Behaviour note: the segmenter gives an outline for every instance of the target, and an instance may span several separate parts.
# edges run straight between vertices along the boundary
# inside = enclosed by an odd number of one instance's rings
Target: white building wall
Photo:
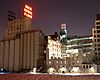
[[[4,56],[4,69],[8,70],[8,66],[9,56],[9,41],[5,41],[5,49],[4,53],[5,51]]]
[[[31,49],[30,51],[31,48],[30,47],[31,42],[30,44],[30,33],[25,34],[27,35],[27,69],[31,68],[30,67],[30,62],[31,60],[30,53]]]
[[[23,58],[23,69],[26,69],[27,64],[26,60],[27,62],[27,36],[28,35],[24,34],[24,45]]]
[[[20,59],[20,67],[22,70],[23,66],[23,57],[24,45],[24,35],[21,35],[20,44],[20,57],[19,55]]]
[[[38,38],[39,40],[38,33],[38,32],[33,33],[35,34],[35,43],[34,41],[35,45],[34,43],[35,49],[34,47],[35,53],[34,58],[35,56],[35,67],[37,67],[37,63],[39,51],[38,52],[38,48],[39,50],[38,43],[39,45],[38,40],[39,42]]]
[[[3,57],[4,53],[4,42],[1,41],[0,44],[0,68],[4,68],[3,67],[4,55]]]
[[[15,53],[14,57],[15,55],[14,62],[14,71],[16,71],[20,70],[19,63],[20,65],[20,41],[21,40],[17,39],[15,41]]]
[[[9,54],[9,71],[13,71],[14,65],[14,61],[15,55],[14,57],[15,53],[14,55],[15,45],[14,47],[15,43],[14,45],[14,40],[11,40],[10,43],[10,47],[9,51],[10,49]]]
[[[0,65],[1,63],[0,68],[5,68],[10,71],[20,71],[22,68],[22,70],[29,69],[37,68],[37,63],[38,59],[40,59],[44,56],[41,56],[43,52],[43,37],[44,37],[42,32],[38,30],[34,30],[34,31],[23,33],[19,35],[19,36],[14,39],[11,39],[5,42],[5,41],[1,42],[0,43]],[[5,43],[5,46],[4,44]]]
[[[31,45],[30,43],[31,47],[31,56],[30,54],[31,62],[30,60],[31,64],[31,69],[35,68],[34,67],[34,35],[35,34],[31,33]]]
[[[61,45],[60,41],[55,41],[50,39],[48,40],[48,44],[49,54],[48,52],[49,56],[49,59],[51,59],[51,57],[62,58],[61,55]]]

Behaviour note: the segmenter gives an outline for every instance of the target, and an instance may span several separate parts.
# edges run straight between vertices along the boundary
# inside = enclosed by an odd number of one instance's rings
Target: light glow
[[[71,72],[75,73],[79,73],[80,72],[79,67],[73,67]]]
[[[25,5],[25,8],[31,10],[32,10],[32,7],[31,7],[27,5]]]
[[[24,10],[24,16],[28,17],[28,18],[32,19],[32,7],[31,7],[27,5],[25,5]]]
[[[94,73],[95,71],[93,67],[91,67],[90,70],[91,73]]]
[[[55,69],[51,67],[50,69],[49,67],[48,73],[51,74],[55,73]]]
[[[32,12],[24,8],[24,11],[32,15]]]
[[[63,67],[59,69],[59,73],[66,73],[67,72],[66,68]]]

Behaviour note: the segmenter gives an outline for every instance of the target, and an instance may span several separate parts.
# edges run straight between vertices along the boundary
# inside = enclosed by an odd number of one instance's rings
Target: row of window
[[[97,57],[94,59],[99,60],[100,60],[100,57]]]
[[[54,51],[61,52],[61,50],[54,48],[51,49]]]
[[[100,55],[100,51],[99,53],[95,53],[95,55]]]
[[[96,26],[97,29],[100,29],[100,26]]]
[[[100,25],[100,22],[96,22],[96,25]]]
[[[95,48],[96,46],[100,47],[100,44],[95,44]]]
[[[96,50],[100,51],[100,48],[95,48],[95,51],[98,51]]]
[[[53,44],[52,43],[53,48],[54,46],[60,48],[61,48],[61,45]]]
[[[100,42],[100,39],[98,39],[94,39],[95,43],[96,41],[97,40],[97,42]]]
[[[30,20],[28,19],[17,19],[19,20],[12,21],[8,23],[10,25],[18,23],[16,24],[20,23],[19,24],[23,22],[24,24],[24,21],[27,22],[25,21],[30,22]]]
[[[63,64],[61,63],[66,64],[66,61],[59,61],[61,62],[55,61],[56,62],[52,61],[54,62],[50,61],[49,60],[49,64],[53,63],[57,63],[58,65],[58,63]]]
[[[100,35],[97,35],[97,37],[100,37]],[[96,37],[96,35],[93,36]]]
[[[55,56],[56,54],[53,53],[52,56]],[[58,57],[60,55],[58,54],[57,54]]]
[[[94,32],[95,34],[96,32],[97,31],[98,34],[99,32],[100,34],[100,30],[97,30],[95,32],[95,29]]]
[[[93,67],[90,65],[86,65],[82,66],[82,68],[87,69]]]

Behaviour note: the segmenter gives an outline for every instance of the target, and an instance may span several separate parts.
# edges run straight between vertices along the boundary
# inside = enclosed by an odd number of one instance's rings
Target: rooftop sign
[[[28,18],[32,19],[32,7],[31,7],[27,5],[25,5],[24,8],[24,16],[28,17]]]

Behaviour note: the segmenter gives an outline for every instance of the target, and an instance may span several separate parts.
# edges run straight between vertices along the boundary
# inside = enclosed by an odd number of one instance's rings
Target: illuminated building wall
[[[72,72],[79,73],[84,73],[84,72],[86,73],[97,72],[97,67],[95,68],[96,65],[93,64],[94,56],[93,40],[93,37],[91,36],[83,36],[69,37],[67,40],[67,45],[65,45],[61,43],[59,37],[58,40],[59,41],[57,44],[57,39],[52,39],[52,36],[48,36],[48,40],[47,51],[46,56],[47,60],[46,58],[48,72],[55,73],[67,73],[71,72],[74,73]],[[55,51],[55,49],[58,49],[62,52],[58,53],[62,56],[58,57],[56,56],[58,52]],[[59,44],[62,46],[58,48],[54,46],[57,45]],[[64,55],[63,56],[63,51],[66,54]],[[92,68],[96,70],[91,71]],[[62,49],[63,46],[66,49]],[[89,66],[87,67],[82,67],[84,66]]]
[[[95,22],[95,26],[92,30],[93,38],[95,53],[95,62],[96,64],[100,64],[100,14],[98,14],[97,13]]]
[[[73,49],[71,50],[67,50],[66,53],[66,57],[70,58],[70,67],[77,66],[81,64],[82,64],[83,58],[82,54],[82,50],[80,49]]]
[[[7,70],[8,72],[8,70],[11,71],[17,71],[19,67],[19,48],[20,50],[19,45],[19,39],[14,39],[10,40],[0,41],[0,47],[1,45],[0,49],[0,53],[1,57],[0,60],[1,58],[0,62],[1,60],[0,65],[1,70],[2,68]]]
[[[62,51],[62,45],[60,41],[59,36],[58,37],[54,35],[50,35],[49,37],[48,35],[48,42],[46,52],[46,58],[47,72],[51,71],[52,73],[51,69],[52,71],[54,68],[54,72],[58,73],[62,73],[64,68],[64,70],[65,70],[67,71],[63,71],[65,72],[63,73],[68,72],[70,71],[68,70],[69,68],[70,59],[68,58],[63,58]]]
[[[59,40],[55,40],[57,41],[53,40],[49,35],[48,37],[48,42],[46,52],[46,58],[47,66],[51,66],[51,64],[52,64],[54,59],[56,58],[57,59],[61,59],[62,58],[61,51],[61,44]],[[54,66],[54,65],[53,64],[53,66]]]
[[[51,39],[50,40],[50,36],[48,36],[48,43],[49,55],[49,59],[56,57],[57,58],[61,58],[61,44],[59,40],[55,41]]]
[[[62,58],[61,55],[61,44],[59,39],[56,39],[58,38],[54,35],[50,36],[48,36],[48,38],[47,43],[48,41],[47,45],[46,54],[46,61],[48,69],[50,66],[54,66],[56,64],[51,65],[54,61],[55,57],[57,59],[61,59]]]
[[[84,58],[84,61],[82,62],[87,63],[91,63],[92,60],[92,63],[94,58],[92,57],[94,57],[94,53],[93,42],[93,37],[89,36],[85,36],[77,37],[79,36],[71,38],[66,42],[68,43],[67,48],[67,50],[72,50],[77,49],[82,50],[82,54]],[[91,56],[91,57],[90,58],[90,56]]]

